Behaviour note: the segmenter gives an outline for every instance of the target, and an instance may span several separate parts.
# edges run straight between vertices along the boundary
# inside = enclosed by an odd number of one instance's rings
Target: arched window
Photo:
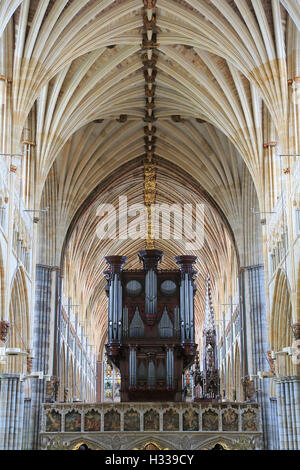
[[[104,368],[104,401],[113,402],[120,402],[120,396],[121,378],[120,373],[108,363],[105,357]]]
[[[283,270],[279,270],[276,277],[276,281],[274,290],[271,320],[271,349],[275,351],[281,351],[287,347],[292,346],[293,340],[293,334],[291,326],[293,322],[292,312],[291,293],[290,287],[285,273]],[[287,355],[278,355],[276,361],[276,366],[280,375],[285,376],[293,375],[293,366],[291,357]]]
[[[10,373],[26,373],[26,353],[28,353],[29,337],[28,305],[28,299],[26,283],[23,269],[19,268],[15,274],[12,284],[11,295],[9,307],[9,324],[10,324],[7,347],[19,349],[24,355],[11,356],[8,360],[7,365],[7,371]]]

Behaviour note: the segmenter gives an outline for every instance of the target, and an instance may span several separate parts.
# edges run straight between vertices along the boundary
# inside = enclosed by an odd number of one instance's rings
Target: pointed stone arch
[[[27,353],[29,352],[30,331],[29,328],[29,311],[28,294],[25,276],[23,268],[19,267],[15,273],[12,280],[9,308],[9,323],[10,325],[7,344],[7,348],[19,348],[22,352]],[[10,356],[7,362],[8,371],[11,373],[26,373],[26,355],[22,356]]]
[[[80,446],[84,446],[85,445],[91,450],[106,450],[105,447],[104,447],[97,442],[95,442],[90,439],[84,438],[85,439],[80,438],[70,442],[69,447],[70,450],[79,450]]]
[[[271,349],[276,352],[281,351],[286,347],[292,346],[293,341],[292,320],[292,313],[291,292],[288,280],[284,271],[279,268],[276,278],[273,298],[271,316],[271,335],[270,339],[271,345]],[[285,376],[293,375],[293,367],[291,359],[288,355],[281,355],[276,357],[276,363],[277,369],[280,375]]]
[[[222,436],[218,436],[213,438],[208,439],[197,448],[200,450],[213,450],[213,448],[217,445],[221,445],[223,448],[223,450],[232,450],[233,448],[233,443],[230,439],[224,438]]]
[[[151,434],[147,434],[147,436],[143,436],[142,438],[138,438],[133,444],[132,446],[133,450],[176,450],[173,443],[164,438],[164,440],[161,436],[155,436],[157,435],[152,436]],[[147,446],[152,446],[156,448],[154,449],[146,449]]]

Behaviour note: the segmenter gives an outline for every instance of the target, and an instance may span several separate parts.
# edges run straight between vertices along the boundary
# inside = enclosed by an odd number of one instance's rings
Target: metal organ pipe
[[[182,340],[186,339],[189,340],[194,340],[194,311],[193,304],[194,300],[193,287],[192,281],[189,279],[189,275],[185,273],[185,277],[182,283],[180,289],[180,304],[181,322],[184,322],[184,325],[182,325],[181,334],[182,332]]]
[[[182,279],[180,287],[180,320],[181,336],[181,340],[184,341],[185,337],[185,321],[184,294],[184,282]]]
[[[194,303],[193,296],[193,286],[191,281],[189,281],[189,301],[190,301],[189,305],[190,323],[190,338],[193,342],[194,338],[194,312],[193,301]]]
[[[109,339],[116,339],[120,340],[122,333],[122,289],[121,282],[116,273],[111,281],[111,284],[109,290],[109,322],[108,335]]]
[[[180,302],[181,316],[184,322],[184,335],[183,342],[185,340],[194,342],[194,304],[193,277],[195,273],[193,269],[194,264],[197,262],[197,257],[193,256],[185,255],[183,256],[179,256],[175,258],[176,263],[180,266],[181,276]]]
[[[130,346],[129,355],[129,383],[131,387],[133,384],[133,353],[132,349]]]
[[[174,369],[174,352],[172,348],[168,348],[167,351],[167,386],[169,387],[173,387]]]
[[[130,386],[136,386],[136,351],[135,347],[130,347],[129,358],[129,378]]]
[[[113,313],[113,282],[111,282],[109,289],[109,312],[108,331],[108,335],[110,341],[112,338],[112,331]]]
[[[185,274],[185,281],[184,285],[185,287],[184,291],[184,295],[185,315],[185,320],[186,334],[186,338],[189,339],[190,339],[190,323],[189,304],[189,297],[188,274]]]
[[[170,385],[170,357],[169,350],[167,350],[167,371],[168,369],[167,376],[167,386],[169,389]]]
[[[126,307],[124,307],[123,312],[123,335],[124,337],[128,337],[128,308]]]
[[[122,287],[121,283],[120,274],[122,270],[122,266],[127,262],[127,258],[122,256],[109,256],[105,258],[107,263],[110,267],[109,271],[105,272],[106,277],[109,283],[108,317],[108,335],[109,341],[119,340],[120,342],[122,331]]]
[[[121,340],[122,332],[122,289],[121,280],[119,279],[117,280],[118,298],[117,310],[118,326],[118,334],[117,336],[119,341]]]
[[[136,374],[137,376],[136,371],[136,349],[134,349],[134,356],[133,354],[134,360],[134,377],[133,375],[134,379],[134,387],[136,384]]]
[[[174,353],[173,349],[170,350],[171,362],[171,378],[170,382],[171,387],[173,387],[174,375]]]
[[[117,315],[118,297],[117,280],[117,276],[115,273],[113,282],[114,284],[114,290],[113,309],[113,339],[117,339]]]
[[[146,314],[155,314],[157,309],[157,278],[156,274],[153,270],[149,270],[146,274]]]
[[[131,387],[132,385],[132,350],[130,347],[129,354],[129,383]]]

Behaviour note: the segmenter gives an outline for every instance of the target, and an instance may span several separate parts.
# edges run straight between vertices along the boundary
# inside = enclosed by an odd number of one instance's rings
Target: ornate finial
[[[210,276],[208,274],[206,281],[206,296],[205,317],[205,330],[213,330],[215,329],[214,318],[214,312],[212,299],[211,288]]]
[[[144,202],[147,209],[147,228],[146,249],[155,249],[154,236],[152,224],[152,212],[151,210],[152,204],[155,204],[156,196],[156,162],[154,161],[154,157],[153,152],[149,151],[146,155],[144,163]]]
[[[203,331],[203,366],[204,388],[204,395],[213,398],[218,398],[220,390],[219,375],[217,360],[217,344],[212,298],[211,291],[210,276],[207,276],[206,283],[206,295],[205,318],[205,323]]]
[[[148,212],[147,230],[146,248],[146,250],[150,250],[155,249],[155,244],[152,232],[151,217],[151,213],[149,217],[149,213]]]

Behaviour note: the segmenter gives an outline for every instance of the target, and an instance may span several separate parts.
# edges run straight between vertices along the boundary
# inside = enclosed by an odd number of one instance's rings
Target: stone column
[[[58,302],[57,298],[58,280],[59,278],[57,269],[50,266],[36,265],[36,280],[35,303],[34,320],[33,343],[33,372],[39,371],[46,375],[53,375],[54,367],[57,361],[55,357],[59,350],[56,346],[54,337],[58,335],[56,319]],[[40,440],[39,436],[41,417],[41,404],[46,401],[47,384],[45,379],[37,379],[35,378],[31,380],[32,395],[31,410],[31,425],[30,423],[31,434],[30,445],[32,449],[38,449]],[[53,396],[47,398],[54,401],[55,397]]]
[[[297,446],[297,450],[300,450],[300,377],[298,374],[298,376],[292,378],[293,386],[293,405],[295,413],[296,435],[297,441],[296,439]]]
[[[270,398],[271,412],[271,435],[272,437],[271,442],[271,446],[272,450],[278,450],[280,449],[279,444],[279,420],[278,413],[277,398]]]
[[[103,361],[97,361],[96,364],[96,401],[98,402],[102,402],[102,397],[103,393],[102,392],[104,388],[103,377],[103,371],[104,365]]]
[[[22,446],[22,450],[30,450],[30,439],[29,441],[30,433],[30,424],[31,404],[31,398],[25,398],[24,403],[23,427]]]
[[[0,450],[22,450],[22,444],[23,419],[24,407],[24,393],[23,388],[24,384],[20,380],[20,374],[0,374]]]
[[[256,265],[244,268],[243,282],[244,302],[245,338],[244,353],[247,352],[247,373],[257,375],[258,371],[268,371],[270,368],[267,358],[267,352],[269,349],[267,343],[266,309],[265,300],[264,271],[264,265]],[[260,380],[256,379],[256,391],[257,400],[261,407],[263,432],[264,449],[270,449],[272,440],[271,431],[271,413],[269,395],[269,379]]]
[[[276,382],[278,403],[279,431],[279,446],[280,450],[300,450],[300,376],[294,376],[292,377],[283,377]]]

